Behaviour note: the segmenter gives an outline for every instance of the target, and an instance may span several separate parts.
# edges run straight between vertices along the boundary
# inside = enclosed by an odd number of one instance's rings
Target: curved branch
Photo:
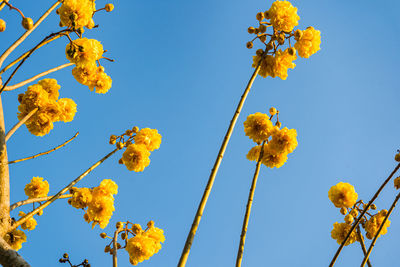
[[[67,67],[74,65],[73,63],[67,63],[51,69],[50,69],[34,76],[26,80],[16,84],[15,85],[7,86],[4,89],[4,91],[11,91],[21,87],[39,78],[47,75],[53,72],[55,72],[64,68]]]
[[[48,15],[63,1],[61,0],[59,0],[49,8],[34,24],[31,30],[26,31],[23,35],[8,48],[0,57],[0,67],[1,67],[4,61],[11,53],[14,50],[33,32]]]
[[[38,111],[38,108],[35,108],[30,112],[21,120],[15,125],[14,124],[13,128],[8,131],[5,137],[5,141],[7,142],[11,136],[15,133],[15,131]]]
[[[36,158],[40,156],[48,154],[52,152],[61,148],[66,145],[74,139],[79,135],[79,132],[77,132],[74,136],[60,145],[50,150],[28,157],[12,161],[9,161],[8,164],[18,163],[19,162],[27,160]]]
[[[25,205],[33,203],[46,201],[52,198],[54,196],[46,196],[48,197],[34,198],[28,199],[20,201],[15,203],[10,206],[10,211],[14,210],[14,209],[19,207]],[[73,196],[72,194],[64,194],[59,197],[59,199],[69,198]]]
[[[81,180],[88,174],[92,171],[112,155],[120,149],[116,148],[98,161],[94,164],[88,169],[60,191],[50,199],[48,200],[37,208],[27,214],[12,225],[8,230],[9,233],[21,225],[36,214],[48,206],[56,200],[62,195],[64,194],[77,183]]]
[[[5,0],[1,2],[0,7],[0,11],[3,9],[7,2],[8,4],[9,0]]]

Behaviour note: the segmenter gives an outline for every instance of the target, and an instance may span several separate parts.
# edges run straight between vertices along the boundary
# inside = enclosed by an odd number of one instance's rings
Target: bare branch
[[[35,108],[30,112],[21,120],[15,125],[13,127],[11,130],[9,130],[5,137],[5,141],[7,142],[11,136],[15,133],[16,130],[30,118],[38,111],[38,108]]]
[[[30,265],[15,251],[14,251],[4,239],[0,237],[0,264],[5,267],[30,267]]]
[[[14,209],[24,205],[33,203],[46,201],[52,198],[54,196],[46,196],[48,197],[34,198],[28,199],[20,201],[15,203],[10,206],[10,211],[14,210]],[[59,199],[69,198],[72,197],[72,194],[64,194],[59,197]]]
[[[74,139],[79,135],[79,132],[77,132],[74,136],[60,145],[50,150],[28,157],[12,161],[9,161],[8,164],[11,164],[21,162],[27,160],[36,158],[40,156],[48,154],[52,152],[61,148],[66,145]]]
[[[55,72],[64,68],[67,67],[74,65],[73,63],[67,63],[51,69],[50,69],[34,76],[24,81],[11,86],[6,86],[4,89],[4,91],[11,91],[15,89],[19,88],[39,78],[47,75],[53,72]]]
[[[11,53],[14,50],[33,32],[48,15],[63,1],[61,0],[59,0],[49,8],[34,24],[31,30],[26,31],[23,35],[8,48],[0,57],[0,67],[1,67],[4,61]],[[2,6],[0,6],[0,11],[2,8]]]

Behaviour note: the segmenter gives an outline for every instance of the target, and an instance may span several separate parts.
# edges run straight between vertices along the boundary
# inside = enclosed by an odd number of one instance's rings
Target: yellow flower
[[[40,108],[47,104],[49,101],[49,97],[48,93],[44,90],[42,86],[38,84],[34,84],[34,85],[29,86],[27,90],[24,94],[19,94],[20,105],[17,109],[21,112],[17,115],[20,120],[26,116],[29,112],[36,108]]]
[[[0,32],[4,32],[6,28],[6,22],[2,19],[0,19]]]
[[[274,131],[275,129],[271,121],[270,120],[268,115],[258,112],[257,113],[249,115],[244,123],[244,129],[246,136],[247,136],[255,142],[257,143],[261,143],[263,141],[268,139]]]
[[[46,113],[36,112],[31,118],[29,123],[26,123],[26,126],[30,133],[37,136],[43,136],[49,133],[53,128],[53,122],[51,118]]]
[[[27,229],[30,230],[34,230],[37,224],[37,222],[33,217],[24,222],[21,226],[22,229],[27,230]],[[18,215],[21,217],[25,216],[26,214],[22,211],[20,211]]]
[[[27,198],[35,198],[46,197],[49,191],[49,186],[48,182],[41,177],[34,177],[30,180],[32,181],[26,185],[24,190],[26,195],[29,197]]]
[[[287,1],[275,1],[267,12],[268,16],[266,17],[270,19],[270,23],[274,26],[274,30],[288,32],[292,31],[294,27],[298,25],[298,21],[301,18],[297,14],[297,8],[293,7],[291,3]]]
[[[113,195],[118,193],[118,186],[115,182],[110,179],[104,179],[100,184],[99,186],[94,189],[94,190],[100,194],[105,195]]]
[[[273,72],[271,76],[274,77],[279,76],[282,80],[286,80],[287,76],[288,76],[287,72],[289,68],[294,69],[295,65],[292,61],[296,59],[296,54],[292,55],[289,54],[288,49],[282,52],[280,49],[276,52],[274,59]]]
[[[114,198],[111,196],[106,196],[99,194],[93,194],[93,200],[88,204],[88,208],[84,217],[87,222],[92,222],[92,228],[94,228],[96,224],[99,224],[100,228],[104,229],[108,224],[114,210],[115,210],[114,205]]]
[[[332,231],[331,232],[331,237],[336,240],[338,244],[341,244],[344,240],[351,228],[351,225],[346,223],[341,223],[335,222],[333,226],[334,226]],[[357,240],[357,236],[355,231],[353,230],[348,239],[344,245],[346,246],[353,243]]]
[[[57,100],[59,96],[59,90],[61,86],[57,84],[57,81],[58,80],[46,78],[48,79],[44,79],[38,82],[38,85],[42,86],[42,87],[48,94],[48,98],[52,100]]]
[[[91,86],[96,77],[97,71],[97,67],[95,63],[96,62],[94,62],[83,65],[77,66],[72,69],[72,73],[75,79],[80,83],[84,85]]]
[[[295,48],[298,52],[300,57],[307,58],[315,53],[320,50],[321,39],[321,35],[320,31],[316,30],[312,27],[308,27],[306,30],[302,31],[302,33],[298,39],[294,46]]]
[[[269,76],[273,76],[273,70],[275,59],[272,55],[267,55],[261,63],[259,72],[258,74],[263,77],[265,78]],[[255,56],[253,56],[253,62],[252,67],[256,68],[258,64],[258,63],[262,58],[261,56],[257,55]]]
[[[276,151],[276,153],[280,153],[284,152],[288,153],[292,153],[297,146],[298,145],[297,138],[297,131],[294,129],[289,129],[285,127],[285,128],[278,130],[274,131],[272,135],[272,139],[269,143],[269,146],[271,149]]]
[[[63,121],[64,122],[69,122],[73,120],[76,112],[77,110],[77,106],[75,102],[71,99],[67,98],[62,98],[58,100],[58,102],[60,110],[59,120]]]
[[[74,207],[78,209],[83,209],[87,207],[88,205],[92,200],[92,190],[89,188],[77,188],[73,187],[70,191],[73,196],[68,200],[68,203]]]
[[[358,195],[355,191],[354,187],[350,184],[348,183],[340,182],[336,185],[331,187],[328,193],[329,198],[335,206],[335,207],[340,208],[344,207],[349,208],[353,206],[356,202],[358,197]]]
[[[250,150],[246,156],[248,160],[252,161],[256,161],[258,160],[261,148],[261,145],[257,145],[259,146],[256,146],[250,149]],[[264,150],[266,146],[267,145],[264,145]]]
[[[57,11],[60,16],[60,25],[70,27],[76,29],[86,26],[86,27],[91,28],[92,20],[92,16],[95,10],[95,0],[64,0],[62,5]]]
[[[17,251],[22,248],[22,243],[26,242],[26,236],[24,232],[20,230],[15,229],[10,233],[5,234],[3,238],[11,247],[13,249]]]
[[[377,233],[379,229],[382,224],[384,219],[387,214],[387,210],[381,210],[379,213],[373,216],[366,222],[364,227],[366,231],[366,237],[369,239],[373,239],[374,237]],[[386,234],[387,232],[387,227],[389,227],[391,223],[389,219],[387,219],[381,231],[378,236],[379,237]]]
[[[128,146],[123,154],[122,159],[123,165],[124,163],[128,170],[132,171],[139,172],[143,171],[145,167],[147,167],[150,163],[150,158],[149,160],[150,153],[147,149],[145,145],[141,144],[132,144]]]
[[[287,160],[287,153],[285,152],[281,153],[277,153],[268,146],[270,145],[266,145],[266,147],[264,147],[263,156],[261,162],[262,163],[266,166],[270,168],[275,168],[273,167],[279,168],[284,165],[284,164]]]
[[[112,81],[111,77],[107,75],[104,71],[104,68],[100,66],[100,67],[97,68],[97,71],[95,76],[91,83],[89,84],[89,88],[92,92],[95,87],[95,92],[97,93],[104,94],[108,92],[108,91],[112,86]]]
[[[81,38],[75,40],[71,43],[68,43],[66,47],[66,55],[67,59],[74,63],[78,66],[83,66],[87,64],[93,64],[94,61],[99,60],[102,56],[103,52],[104,52],[102,44],[98,41],[94,39]]]
[[[142,144],[146,146],[147,150],[152,151],[159,148],[161,143],[161,139],[162,137],[158,132],[156,129],[144,128],[138,132],[134,138],[135,143],[138,144]]]
[[[128,253],[130,257],[130,262],[132,265],[136,265],[141,262],[148,259],[158,252],[161,248],[161,243],[165,241],[165,238],[163,234],[163,230],[158,228],[153,225],[145,232],[139,232],[133,237],[127,240],[127,245],[125,249]]]

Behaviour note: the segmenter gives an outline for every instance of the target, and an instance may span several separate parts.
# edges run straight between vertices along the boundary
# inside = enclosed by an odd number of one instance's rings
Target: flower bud
[[[77,32],[82,35],[84,33],[84,29],[85,28],[81,27],[77,29]]]
[[[279,128],[281,128],[281,122],[278,121],[274,124]]]
[[[123,227],[123,223],[121,222],[117,222],[116,224],[116,228],[119,229]]]
[[[114,5],[110,3],[105,5],[105,9],[107,12],[111,12],[114,8]]]
[[[121,239],[124,240],[125,240],[127,236],[126,233],[122,233],[121,235]]]
[[[64,253],[63,256],[64,259],[68,259],[69,257],[70,256],[66,253]]]
[[[132,128],[132,132],[134,133],[138,133],[139,131],[139,127],[135,126]]]
[[[105,253],[107,253],[111,251],[111,250],[110,246],[107,245],[104,250]]]
[[[354,220],[354,218],[351,214],[347,214],[344,219],[347,224],[351,224]]]
[[[4,20],[0,19],[0,32],[4,32],[6,28],[6,22]]]
[[[147,227],[150,228],[154,227],[154,221],[150,220],[152,221],[150,221],[147,223]]]
[[[262,25],[259,26],[259,29],[260,33],[265,33],[267,29],[267,27],[266,26],[262,24]]]
[[[397,189],[399,189],[400,187],[400,176],[394,179],[394,187]]]
[[[119,159],[118,163],[121,164],[123,164],[123,162],[122,158],[120,159]]]
[[[372,210],[376,210],[377,208],[375,204],[373,204],[370,206]]]
[[[246,46],[249,50],[250,49],[253,47],[253,44],[250,40],[249,42],[247,42]]]
[[[285,35],[284,34],[280,34],[277,39],[278,43],[281,45],[283,45],[285,41]]]
[[[265,35],[263,35],[259,37],[260,41],[264,43],[265,41],[266,43],[267,37],[266,35]]]
[[[31,18],[27,17],[25,17],[24,19],[23,17],[22,24],[23,28],[25,28],[27,30],[31,30],[33,27],[33,20]]]
[[[270,16],[269,11],[265,11],[264,13],[264,17],[267,19],[270,19]]]
[[[122,247],[120,243],[117,243],[117,249],[120,249]]]
[[[264,19],[264,13],[263,12],[259,12],[258,14],[257,12],[256,18],[259,22],[260,21]]]
[[[294,37],[297,42],[301,37],[302,37],[303,33],[301,30],[297,29],[294,34]]]
[[[41,210],[36,214],[39,216],[43,215],[43,210]]]
[[[358,212],[355,208],[353,209],[352,209],[350,213],[353,217],[357,217],[358,216]]]
[[[122,149],[123,148],[125,144],[122,142],[117,142],[117,147],[118,149]]]
[[[131,130],[126,130],[125,134],[128,136],[132,136],[133,135],[133,131]]]
[[[294,47],[290,47],[289,49],[288,47],[288,51],[289,55],[294,56],[296,53],[296,49]]]
[[[271,114],[272,116],[276,114],[277,112],[276,108],[272,107],[269,109],[270,116]]]
[[[274,48],[273,43],[274,42],[269,42],[266,46],[266,50],[268,50],[268,51],[273,49]]]
[[[132,232],[135,234],[139,234],[142,230],[141,226],[138,224],[133,224],[132,227]]]
[[[347,208],[343,207],[340,209],[340,213],[343,215],[346,215],[347,213]]]
[[[400,153],[397,153],[395,156],[395,161],[400,162]]]
[[[248,29],[248,33],[251,34],[255,33],[255,28],[253,27],[249,27]]]
[[[105,238],[107,237],[107,234],[103,232],[104,233],[100,233],[100,237],[104,239]]]

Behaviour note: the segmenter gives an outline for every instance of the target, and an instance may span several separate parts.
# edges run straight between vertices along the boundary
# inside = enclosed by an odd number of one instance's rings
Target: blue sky
[[[25,198],[23,189],[33,176],[40,176],[49,181],[51,193],[55,193],[113,148],[107,143],[110,134],[118,134],[133,126],[156,128],[163,136],[163,142],[159,150],[152,153],[150,166],[142,173],[130,172],[118,163],[120,153],[104,163],[81,182],[80,186],[97,186],[102,179],[111,178],[119,185],[115,211],[106,233],[112,233],[116,221],[127,220],[144,225],[151,219],[165,231],[166,241],[159,253],[139,265],[160,267],[176,265],[221,142],[240,96],[252,72],[251,64],[254,51],[246,49],[245,44],[250,38],[247,27],[256,25],[255,14],[268,9],[272,1],[253,0],[249,1],[192,1],[174,0],[170,1],[117,1],[113,12],[96,14],[95,21],[101,28],[85,32],[86,37],[99,39],[114,63],[104,61],[106,71],[113,79],[113,88],[105,95],[95,94],[75,81],[68,68],[47,77],[57,79],[61,87],[60,96],[73,98],[78,105],[78,112],[72,123],[57,123],[49,135],[42,137],[31,136],[24,126],[7,142],[10,160],[41,152],[57,145],[80,131],[79,137],[66,147],[48,156],[10,166],[11,180],[11,203]],[[243,122],[250,113],[265,112],[272,106],[280,110],[280,118],[284,126],[297,129],[299,146],[282,168],[272,170],[262,167],[250,220],[243,260],[243,266],[327,266],[338,246],[330,236],[333,223],[343,218],[327,197],[329,187],[341,181],[353,183],[360,198],[367,201],[395,166],[394,155],[400,144],[398,65],[400,54],[398,50],[400,23],[397,11],[400,7],[399,1],[292,1],[298,9],[300,30],[312,25],[322,33],[321,51],[307,59],[299,58],[286,81],[275,78],[257,78],[239,119],[223,161],[191,251],[187,266],[234,266],[246,201],[255,165],[244,157],[253,144],[244,134]],[[67,251],[76,264],[86,257],[93,266],[111,266],[111,257],[102,252],[107,243],[98,236],[102,230],[97,227],[93,230],[83,219],[83,212],[70,207],[65,200],[60,200],[45,210],[35,230],[28,233],[28,241],[19,252],[34,266],[57,266],[58,258]],[[21,69],[11,84],[32,76],[41,71],[67,62],[64,52],[67,38],[56,41],[35,53]],[[387,234],[379,239],[370,258],[374,266],[393,266],[397,264],[397,248],[400,231],[400,217],[396,209],[391,217],[392,223]],[[0,47],[2,51],[23,32],[17,13],[4,9],[0,15],[7,23],[7,30],[0,34]],[[57,14],[53,14],[10,58],[15,58],[50,33],[59,30]],[[2,95],[8,130],[17,120],[17,95],[25,91],[25,87]],[[362,253],[358,243],[345,248],[336,266],[353,266],[361,263]],[[36,20],[51,1],[13,1],[27,15]],[[376,203],[379,208],[388,208],[396,193],[391,183]],[[121,266],[129,266],[127,253],[120,251],[119,261]],[[101,8],[106,2],[98,0],[96,5]],[[30,211],[26,205],[22,210]]]

